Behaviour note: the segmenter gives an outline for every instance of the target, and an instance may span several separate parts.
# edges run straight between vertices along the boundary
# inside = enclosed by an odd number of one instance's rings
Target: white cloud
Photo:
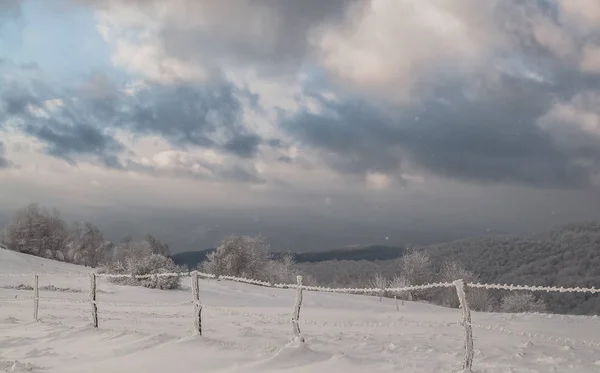
[[[375,172],[366,174],[366,180],[367,188],[376,190],[380,190],[389,188],[391,184],[391,180],[389,176],[382,173]]]
[[[574,22],[578,23],[580,27],[596,29],[600,27],[600,3],[596,0],[559,0],[558,2],[563,12]]]
[[[413,1],[373,0],[369,2],[361,2],[349,11],[346,23],[324,27],[321,33],[313,38],[313,42],[320,52],[323,64],[338,76],[361,87],[375,91],[382,91],[386,95],[392,94],[394,99],[404,99],[409,98],[422,72],[430,69],[436,65],[443,64],[449,69],[458,68],[468,69],[481,62],[491,41],[490,35],[481,30],[482,26],[476,23],[485,14],[473,15],[485,8],[470,0],[460,1]],[[465,9],[466,5],[472,5],[472,9]]]
[[[550,134],[558,144],[568,149],[596,149],[600,140],[600,95],[596,92],[584,92],[577,95],[571,100],[566,102],[562,101],[556,102],[549,112],[540,119],[538,125]]]

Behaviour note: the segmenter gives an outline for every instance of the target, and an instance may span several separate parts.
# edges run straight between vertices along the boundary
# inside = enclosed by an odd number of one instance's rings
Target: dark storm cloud
[[[256,135],[252,134],[247,135],[243,134],[241,135],[237,135],[227,141],[223,148],[240,157],[245,158],[251,158],[255,156],[258,151],[258,148],[262,141],[260,137]]]
[[[291,157],[284,155],[283,155],[278,158],[278,160],[279,162],[286,163],[290,164],[293,163],[293,159]]]
[[[122,145],[110,135],[103,133],[98,129],[86,123],[73,123],[72,119],[63,118],[54,118],[44,121],[43,125],[26,125],[24,129],[25,133],[35,137],[45,143],[47,146],[46,152],[50,155],[63,159],[72,164],[76,164],[77,157],[81,155],[93,155],[97,157],[108,167],[113,168],[121,168],[116,156],[123,149]]]
[[[286,144],[280,139],[275,138],[271,138],[266,141],[266,144],[270,147],[275,149],[279,149],[287,147],[286,146]]]
[[[404,161],[409,161],[438,175],[474,182],[516,183],[544,187],[579,187],[587,184],[600,163],[600,152],[570,152],[561,147],[538,124],[539,119],[548,112],[556,100],[568,98],[586,85],[553,85],[503,75],[497,84],[473,95],[467,94],[464,86],[449,86],[415,106],[393,111],[388,116],[365,101],[336,103],[321,100],[329,114],[323,115],[304,112],[283,121],[283,127],[302,142],[320,151],[331,166],[340,172],[351,173],[364,173],[370,171],[391,172],[398,171]],[[593,168],[582,163],[582,156],[593,163]]]
[[[159,135],[164,137],[172,143],[179,146],[195,146],[211,148],[221,148],[227,150],[227,146],[218,144],[212,137],[222,130],[229,141],[239,136],[248,135],[240,119],[242,107],[234,87],[226,83],[214,83],[199,87],[185,86],[168,87],[157,85],[144,89],[131,99],[131,104],[122,117],[124,125],[128,126],[134,133]]]
[[[19,118],[21,130],[46,144],[46,153],[75,165],[81,156],[91,156],[111,168],[123,168],[118,158],[126,149],[114,138],[114,130],[123,129],[136,135],[157,135],[171,143],[174,147],[182,149],[196,147],[216,149],[243,159],[253,158],[257,155],[262,139],[247,129],[241,119],[242,107],[240,96],[246,94],[226,82],[211,82],[201,86],[180,85],[176,86],[147,85],[133,94],[125,94],[111,84],[105,76],[97,75],[87,81],[81,87],[64,92],[54,92],[46,87],[37,85],[38,92],[28,84],[14,82],[0,90],[0,126],[11,118]],[[262,182],[255,171],[233,166],[212,166],[211,175],[216,178],[244,182]],[[51,109],[47,108],[47,98],[61,98],[60,103]],[[75,95],[77,99],[67,98]]]
[[[314,114],[306,111],[287,119],[282,122],[282,127],[303,143],[321,150],[322,155],[333,168],[343,173],[362,173],[366,171],[373,171],[390,172],[398,169],[401,161],[400,156],[394,149],[400,142],[400,131],[391,123],[392,118],[387,117],[373,107],[363,102],[350,102],[339,103],[323,100],[322,102],[327,108],[329,115]]]
[[[0,83],[4,83],[4,87],[0,88],[0,126],[5,125],[8,119],[18,119],[21,130],[46,144],[46,153],[53,156],[63,159],[72,164],[76,164],[78,155],[91,155],[96,157],[109,167],[118,167],[116,156],[122,149],[121,145],[110,135],[103,132],[95,121],[92,113],[88,112],[72,100],[63,100],[57,107],[49,109],[46,104],[46,98],[51,95],[51,90],[38,82],[31,84],[15,81],[8,84],[0,79]]]

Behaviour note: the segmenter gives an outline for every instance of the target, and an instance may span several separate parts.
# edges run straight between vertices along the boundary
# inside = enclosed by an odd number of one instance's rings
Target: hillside
[[[544,234],[539,234],[528,238],[508,237],[485,238],[466,240],[427,247],[426,250],[437,263],[442,263],[445,259],[455,258],[463,262],[469,268],[480,274],[482,281],[503,283],[554,286],[585,287],[600,286],[600,223],[583,223],[565,226]],[[553,311],[562,313],[593,314],[600,314],[600,297],[595,296],[564,294],[543,295]]]
[[[194,251],[190,251],[173,254],[169,257],[174,261],[176,265],[185,266],[189,269],[197,268],[198,265],[204,261],[209,254],[215,251],[215,249],[208,249],[206,250]]]
[[[0,372],[66,373],[73,372],[106,373],[144,372],[151,373],[203,371],[209,373],[301,373],[318,372],[373,373],[396,372],[414,373],[460,371],[464,332],[459,324],[460,314],[457,310],[406,301],[397,312],[392,298],[378,302],[377,297],[305,292],[300,325],[306,340],[306,346],[289,344],[292,329],[289,317],[297,291],[290,289],[274,289],[224,281],[200,281],[201,301],[204,305],[203,317],[204,337],[197,337],[190,333],[193,324],[191,304],[180,304],[193,299],[188,285],[179,291],[166,291],[111,285],[99,279],[98,310],[99,330],[89,327],[90,315],[87,300],[88,278],[71,277],[63,279],[71,289],[82,288],[81,293],[40,292],[40,323],[31,323],[31,291],[0,288]],[[473,316],[476,354],[474,364],[476,372],[546,372],[551,371],[592,372],[597,370],[600,327],[596,319],[570,316],[510,315],[474,312]],[[53,284],[64,271],[85,273],[87,269],[0,250],[0,273],[13,273],[31,273],[34,268],[44,268],[47,274],[39,279]],[[0,283],[13,279],[0,276]]]
[[[338,260],[359,261],[364,260],[368,261],[389,260],[401,257],[404,253],[404,249],[400,247],[385,246],[379,245],[361,245],[357,246],[315,252],[295,253],[294,256],[297,263],[316,263],[334,260]],[[196,268],[198,264],[205,260],[206,256],[216,249],[209,249],[201,251],[192,251],[173,254],[171,257],[176,264],[186,266],[189,268]],[[274,258],[280,257],[284,253],[273,253]]]
[[[30,255],[7,250],[7,249],[0,248],[0,274],[4,275],[9,274],[34,273],[41,274],[50,273],[48,274],[61,273],[79,273],[84,274],[91,273],[93,269],[85,267]]]
[[[489,282],[530,285],[600,287],[600,223],[591,222],[564,226],[550,232],[529,237],[501,236],[488,236],[429,246],[421,248],[430,255],[436,273],[447,260],[455,259],[465,264],[465,266],[479,275],[482,281]],[[367,283],[374,273],[379,272],[390,278],[399,273],[400,263],[399,258],[374,262],[337,260],[314,263],[302,263],[297,266],[300,270],[311,275],[320,283],[329,281],[332,285],[357,286]],[[561,313],[588,314],[600,314],[600,296],[564,294],[543,294],[551,311]]]

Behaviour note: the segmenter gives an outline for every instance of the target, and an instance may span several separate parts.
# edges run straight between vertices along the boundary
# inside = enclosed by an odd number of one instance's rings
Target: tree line
[[[63,218],[59,210],[44,208],[37,203],[33,203],[16,211],[8,225],[0,232],[0,241],[8,250],[99,269],[100,272],[123,274],[142,275],[179,270],[170,258],[170,250],[168,245],[149,234],[143,239],[135,240],[129,236],[116,243],[111,242],[105,238],[103,232],[95,225],[89,222],[76,221],[69,224]],[[163,281],[133,281],[129,278],[129,284],[160,288],[169,288],[178,287],[179,280],[167,279]]]
[[[397,294],[386,294],[384,288],[426,284],[430,282],[450,282],[460,279],[470,282],[479,282],[480,276],[470,270],[455,256],[451,257],[440,255],[433,261],[430,255],[431,249],[404,248],[404,255],[399,259],[370,262],[366,261],[328,261],[316,263],[296,263],[293,253],[273,253],[265,237],[231,235],[224,238],[197,268],[202,271],[220,276],[224,275],[242,277],[274,283],[292,283],[297,275],[302,274],[306,285],[322,285],[336,287],[370,287],[382,290],[381,296],[397,296],[413,300],[429,302],[449,307],[458,307],[458,299],[453,289],[435,289]],[[0,242],[10,250],[76,264],[97,268],[99,272],[125,275],[110,280],[120,284],[163,289],[175,289],[181,286],[180,275],[137,279],[136,276],[163,273],[180,273],[188,270],[176,265],[171,259],[169,246],[149,234],[143,239],[137,241],[128,236],[116,244],[106,240],[101,230],[91,222],[74,222],[68,225],[57,209],[48,209],[34,203],[15,212],[10,222],[0,236]],[[470,289],[467,294],[471,306],[474,310],[489,311],[498,309],[511,312],[539,311],[545,309],[544,301],[528,293],[508,294],[501,297],[484,289]]]

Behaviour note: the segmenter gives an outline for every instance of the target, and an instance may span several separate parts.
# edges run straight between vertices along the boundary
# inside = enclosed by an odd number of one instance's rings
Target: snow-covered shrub
[[[177,273],[181,272],[180,270],[171,259],[159,254],[150,254],[152,255],[139,257],[133,256],[127,257],[124,262],[114,262],[104,268],[103,272],[114,274],[128,275],[124,277],[109,278],[110,281],[121,285],[138,286],[164,290],[177,289],[181,287],[181,276],[153,276],[149,278],[137,279],[133,276],[139,276],[169,273]]]
[[[469,307],[471,310],[483,312],[492,312],[497,306],[496,301],[490,294],[486,289],[476,288],[478,289],[468,288],[467,287],[466,292],[467,300],[469,304]]]
[[[394,288],[403,288],[409,286],[408,282],[404,276],[395,276],[391,282],[390,283],[389,287]],[[402,291],[404,292],[397,292],[393,294],[396,295],[398,299],[405,300],[412,300],[411,295],[411,293],[407,291]]]
[[[501,304],[501,308],[502,312],[511,313],[524,313],[545,312],[547,308],[545,302],[541,298],[537,300],[532,293],[514,293],[506,296],[502,298]]]
[[[370,281],[370,287],[376,289],[381,289],[378,293],[379,297],[379,300],[382,301],[382,297],[387,295],[385,291],[385,288],[389,286],[389,281],[386,277],[379,273],[377,273]]]
[[[443,265],[440,275],[440,282],[453,282],[462,278],[466,283],[473,282],[479,282],[479,276],[469,270],[461,263],[455,260],[450,260]],[[487,289],[479,289],[467,288],[466,294],[470,309],[477,311],[492,311],[494,302]],[[459,308],[459,302],[455,288],[451,288],[441,289],[439,295],[439,302],[446,307]]]

